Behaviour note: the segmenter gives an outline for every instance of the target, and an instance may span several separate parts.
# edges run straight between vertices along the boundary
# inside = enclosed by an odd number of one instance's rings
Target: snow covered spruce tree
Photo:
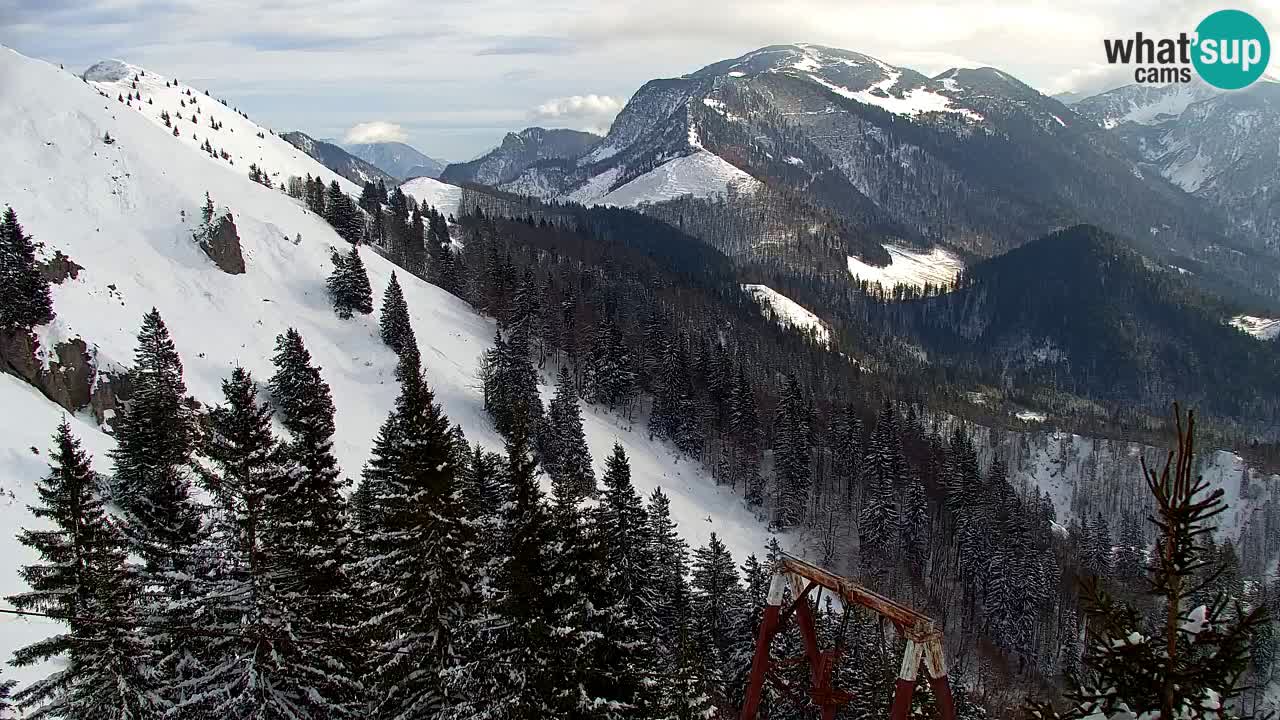
[[[130,376],[134,389],[116,426],[117,447],[112,454],[114,469],[114,500],[125,511],[125,532],[131,551],[141,559],[140,578],[144,614],[157,622],[139,628],[162,681],[161,690],[167,702],[175,703],[185,695],[184,682],[198,672],[202,663],[186,630],[196,593],[193,582],[200,560],[196,549],[201,526],[200,512],[191,499],[190,458],[198,435],[194,414],[186,394],[182,364],[160,314],[154,308],[144,316]]]
[[[125,566],[126,548],[123,536],[104,510],[104,499],[89,459],[64,418],[55,434],[49,474],[35,483],[40,503],[30,509],[46,528],[21,531],[18,541],[39,553],[41,563],[22,567],[20,574],[32,590],[7,598],[19,610],[48,613],[67,625],[69,630],[30,645],[14,653],[13,664],[26,667],[58,657],[63,665],[48,676],[23,688],[14,698],[30,718],[47,718],[123,720],[159,717],[165,709],[145,647],[132,624],[137,616],[135,582]]]
[[[0,332],[13,332],[48,323],[54,316],[48,280],[42,275],[36,261],[36,247],[30,235],[25,233],[13,208],[6,206],[4,213],[0,217]]]
[[[555,520],[542,494],[527,429],[519,426],[506,443],[505,480],[508,496],[502,508],[500,536],[501,555],[496,559],[490,620],[486,623],[484,644],[491,656],[490,671],[494,673],[473,702],[474,717],[511,719],[561,716],[562,707],[576,705],[577,695],[566,698],[564,669],[575,666],[576,648],[558,637],[565,626],[557,601],[558,586],[556,553],[558,536]]]
[[[465,461],[460,469],[460,493],[465,510],[465,516],[476,525],[477,544],[475,570],[487,576],[492,574],[488,569],[500,553],[500,526],[502,507],[506,500],[507,490],[503,480],[505,473],[504,460],[501,455],[486,450],[477,442],[469,450]]]
[[[882,409],[868,444],[864,467],[864,474],[861,506],[858,513],[858,524],[861,554],[860,561],[863,572],[883,584],[891,580],[900,528],[896,497],[898,487],[906,482],[906,462],[902,455],[896,412],[887,401]]]
[[[366,683],[371,695],[371,707],[376,717],[403,720],[424,717],[450,717],[473,681],[464,675],[479,648],[474,636],[475,616],[480,600],[474,553],[475,527],[465,515],[466,507],[460,493],[458,453],[449,423],[422,374],[416,346],[405,346],[396,372],[402,388],[394,409],[380,430],[361,484],[368,504],[360,530],[364,554],[360,561],[361,575],[370,608],[364,631],[381,651],[372,659]]]
[[[711,685],[723,692],[728,678],[722,671],[729,668],[728,660],[736,638],[736,630],[740,625],[741,615],[745,608],[745,597],[738,571],[731,554],[714,531],[705,545],[694,550],[691,584],[694,614],[693,621],[696,642],[711,666],[722,673],[720,677],[711,679]]]
[[[36,246],[31,236],[25,233],[13,208],[6,206],[4,213],[0,217],[0,330],[7,331],[26,329],[49,322],[53,317],[52,303],[49,290],[49,283],[41,273],[36,260]]]
[[[592,465],[593,461],[585,437],[577,394],[571,371],[563,365],[558,374],[555,396],[550,403],[545,429],[548,436],[543,444],[544,468],[551,478],[557,497],[563,494],[581,499],[596,492],[596,481]]]
[[[395,272],[393,272],[383,297],[380,321],[380,332],[382,340],[398,354],[407,346],[411,344],[416,347],[416,338],[411,325],[407,304]]]
[[[276,583],[296,617],[295,634],[309,648],[326,648],[324,672],[306,679],[316,690],[308,703],[323,715],[336,717],[354,701],[359,690],[361,656],[350,646],[358,619],[353,574],[354,552],[351,541],[351,523],[341,491],[348,485],[332,452],[335,410],[330,391],[297,331],[291,328],[277,338],[273,363],[276,369],[268,385],[277,416],[289,435],[282,448],[287,463],[287,490],[275,507],[276,516],[267,539],[276,560]]]
[[[326,192],[321,181],[317,180],[320,185],[324,197],[323,206],[323,214],[326,220],[337,232],[343,238],[354,245],[360,241],[364,233],[364,215],[356,202],[343,192],[336,179],[331,182]]]
[[[505,326],[505,339],[502,330],[495,333],[494,347],[485,353],[482,363],[482,378],[485,408],[493,420],[496,429],[506,438],[518,432],[530,432],[539,427],[543,414],[543,407],[537,388],[537,371],[531,360],[532,327],[536,300],[532,296],[536,289],[531,280],[526,280],[512,302],[514,308]]]
[[[13,720],[16,718],[14,705],[12,696],[16,681],[11,679],[7,680],[0,680],[0,720]]]
[[[1177,443],[1159,473],[1142,462],[1148,488],[1154,498],[1159,539],[1146,579],[1149,593],[1162,602],[1159,619],[1149,625],[1134,607],[1114,600],[1093,578],[1086,578],[1082,591],[1085,612],[1089,619],[1089,640],[1083,661],[1084,672],[1069,679],[1068,708],[1060,713],[1048,704],[1034,704],[1030,710],[1033,718],[1183,718],[1193,720],[1243,717],[1230,706],[1241,690],[1241,680],[1249,667],[1252,636],[1268,619],[1266,606],[1228,608],[1229,599],[1222,593],[1207,605],[1192,606],[1188,600],[1220,573],[1210,570],[1219,559],[1208,550],[1214,518],[1226,510],[1221,487],[1210,492],[1209,483],[1193,473],[1195,414],[1183,416],[1175,404]]]
[[[687,579],[689,560],[689,549],[671,515],[671,503],[667,495],[658,486],[650,496],[646,510],[649,525],[648,534],[652,542],[652,568],[647,583],[651,585],[653,608],[651,616],[653,634],[657,637],[676,629],[687,627],[690,621],[689,608],[690,591]]]
[[[777,485],[777,496],[774,511],[775,524],[781,528],[791,527],[803,522],[810,488],[812,433],[812,407],[796,376],[788,376],[786,389],[782,396],[774,422],[774,466]]]
[[[655,562],[648,519],[642,501],[632,485],[629,460],[620,444],[615,444],[606,464],[601,501],[591,512],[589,532],[595,550],[593,560],[599,579],[590,589],[596,613],[591,628],[602,635],[595,648],[596,658],[591,664],[588,691],[599,700],[618,707],[623,717],[646,717],[654,711],[656,698],[642,676],[653,665],[655,655],[652,639],[655,586],[652,582]]]
[[[196,633],[203,638],[204,670],[187,683],[188,693],[175,710],[183,717],[253,717],[265,720],[300,717],[317,699],[316,677],[323,676],[326,663],[324,651],[297,645],[297,616],[280,579],[279,559],[271,541],[282,536],[279,526],[292,481],[287,472],[287,458],[271,429],[271,408],[257,399],[258,387],[247,370],[237,367],[222,385],[224,403],[208,412],[207,429],[199,449],[198,475],[213,501],[209,529],[203,543],[208,563],[196,580],[200,592],[193,620]],[[324,709],[334,717],[345,716],[330,703]]]
[[[349,319],[356,313],[368,315],[373,312],[372,292],[367,273],[359,252],[359,245],[353,244],[348,254],[344,256],[334,250],[330,258],[334,265],[334,269],[327,281],[327,290],[334,304],[335,311],[340,318]]]

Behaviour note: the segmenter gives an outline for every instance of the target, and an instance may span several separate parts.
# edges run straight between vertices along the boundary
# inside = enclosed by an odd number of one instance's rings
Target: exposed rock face
[[[246,268],[241,249],[240,240],[231,213],[227,212],[215,219],[209,232],[199,241],[202,249],[223,272],[234,275],[246,273]]]
[[[48,261],[40,265],[39,270],[42,276],[52,284],[60,284],[68,278],[77,279],[80,271],[85,269],[60,251],[56,251],[54,257]]]
[[[90,394],[89,405],[99,426],[106,425],[114,430],[114,423],[119,418],[124,402],[131,396],[133,388],[132,377],[126,372],[117,373],[99,372]]]
[[[60,343],[53,347],[47,367],[38,359],[38,341],[34,335],[28,332],[0,334],[0,361],[5,371],[21,378],[38,389],[49,399],[70,411],[74,412],[88,405],[96,370],[84,341],[78,338]]]

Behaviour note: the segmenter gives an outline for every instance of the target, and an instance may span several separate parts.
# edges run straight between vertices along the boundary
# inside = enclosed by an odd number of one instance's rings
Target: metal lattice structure
[[[832,687],[832,673],[842,651],[840,646],[826,650],[820,649],[812,611],[809,606],[809,596],[816,589],[833,592],[847,608],[855,605],[870,609],[891,622],[906,641],[906,648],[896,685],[890,720],[906,720],[922,662],[935,696],[942,720],[955,720],[954,707],[944,659],[941,631],[930,618],[912,609],[810,563],[784,554],[774,567],[768,598],[760,628],[745,700],[739,720],[756,720],[762,691],[766,682],[786,696],[802,702],[804,696],[775,672],[780,668],[808,663],[810,670],[809,702],[821,709],[823,720],[832,720],[837,710],[852,699],[851,693]],[[798,658],[774,659],[770,654],[771,641],[794,615],[805,649],[805,655]],[[792,589],[792,599],[786,608],[782,606],[788,583]]]

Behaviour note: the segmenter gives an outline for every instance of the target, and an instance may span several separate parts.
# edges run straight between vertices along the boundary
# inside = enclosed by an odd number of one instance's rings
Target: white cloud
[[[545,101],[530,112],[530,119],[537,124],[585,130],[602,134],[606,132],[614,118],[622,108],[624,103],[620,99],[605,95],[589,94],[555,98]]]
[[[347,144],[356,144],[386,142],[405,142],[409,135],[400,125],[384,121],[370,121],[357,124],[350,128],[344,136],[343,142]]]

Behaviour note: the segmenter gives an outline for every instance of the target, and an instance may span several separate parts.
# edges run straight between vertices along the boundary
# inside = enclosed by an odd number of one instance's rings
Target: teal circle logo
[[[1221,10],[1208,15],[1196,28],[1198,37],[1192,59],[1193,64],[1201,78],[1210,85],[1225,90],[1242,89],[1257,80],[1267,68],[1270,57],[1269,38],[1263,25],[1250,14],[1239,10]]]

